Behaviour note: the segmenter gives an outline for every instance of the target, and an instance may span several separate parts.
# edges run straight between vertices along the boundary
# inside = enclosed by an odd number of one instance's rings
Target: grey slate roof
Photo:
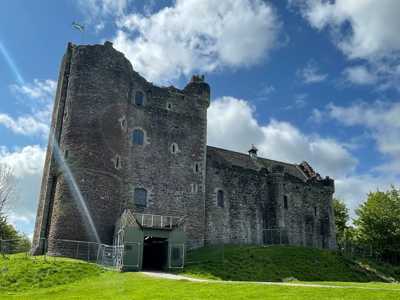
[[[298,165],[268,159],[259,157],[257,159],[253,159],[247,154],[237,152],[211,146],[207,146],[207,156],[212,159],[214,159],[224,164],[240,167],[253,170],[258,171],[262,168],[270,169],[274,166],[278,165],[283,167],[285,172],[304,181],[308,180],[308,176],[302,171]]]

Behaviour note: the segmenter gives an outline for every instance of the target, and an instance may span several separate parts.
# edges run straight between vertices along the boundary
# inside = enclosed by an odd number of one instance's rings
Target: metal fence
[[[119,269],[122,263],[123,250],[123,246],[114,246],[102,244],[94,242],[58,239],[53,239],[49,240],[45,239],[41,239],[34,246],[42,247],[43,255],[39,257],[48,260],[55,260],[64,257],[72,258],[94,263],[109,268]],[[31,245],[21,244],[19,240],[0,240],[0,255],[4,257],[4,256],[21,253],[31,256]],[[54,249],[59,249],[56,251],[52,250]],[[32,256],[36,259],[36,256]]]

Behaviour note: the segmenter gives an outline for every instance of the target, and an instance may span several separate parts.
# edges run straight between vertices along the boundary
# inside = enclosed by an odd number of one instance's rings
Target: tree
[[[349,228],[347,224],[349,220],[349,209],[348,209],[343,201],[339,199],[334,198],[333,201],[333,207],[335,219],[336,231],[336,236],[337,240],[339,243],[343,242],[347,234],[346,232],[347,232]]]
[[[380,192],[380,191],[369,193],[367,201],[360,205],[360,206],[356,211],[357,218],[354,222],[357,227],[357,238],[361,243],[372,246],[376,250],[383,256],[399,257],[400,253],[400,190],[398,190],[392,186],[392,188],[385,192]]]
[[[15,186],[15,179],[11,168],[8,166],[4,164],[0,163],[0,217],[3,213],[3,211],[7,202],[8,202],[13,191]]]

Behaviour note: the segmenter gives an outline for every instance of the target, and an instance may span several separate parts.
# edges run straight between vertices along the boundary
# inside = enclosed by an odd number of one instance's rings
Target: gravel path
[[[327,288],[350,289],[356,289],[377,290],[396,291],[400,293],[400,289],[376,288],[372,287],[352,286],[342,286],[328,285],[316,284],[296,283],[274,282],[263,282],[241,281],[228,281],[205,279],[193,278],[187,276],[161,272],[141,272],[141,273],[151,277],[163,278],[173,280],[184,280],[192,282],[200,282],[222,284],[251,284],[266,285],[289,286],[305,287],[320,288]]]

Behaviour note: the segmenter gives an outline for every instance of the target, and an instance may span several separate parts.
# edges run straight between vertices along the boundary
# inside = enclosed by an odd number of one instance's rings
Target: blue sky
[[[398,100],[400,77],[400,39],[398,35],[400,2],[396,0],[375,1],[339,0],[330,2],[313,0],[262,1],[256,0],[197,1],[193,0],[179,1],[97,0],[41,1],[40,5],[31,1],[14,0],[0,5],[0,161],[13,167],[17,180],[17,192],[7,211],[10,219],[22,232],[32,234],[52,105],[61,58],[69,41],[79,44],[92,44],[113,41],[115,48],[123,52],[136,70],[148,80],[160,85],[173,85],[182,88],[193,73],[203,73],[212,90],[212,103],[208,112],[208,144],[245,152],[253,142],[264,157],[296,163],[306,160],[323,176],[328,175],[336,179],[336,196],[343,198],[352,210],[365,200],[367,192],[378,189],[385,190],[392,184],[397,185],[400,177],[400,104]],[[70,25],[76,20],[85,26],[85,32],[79,32]]]

